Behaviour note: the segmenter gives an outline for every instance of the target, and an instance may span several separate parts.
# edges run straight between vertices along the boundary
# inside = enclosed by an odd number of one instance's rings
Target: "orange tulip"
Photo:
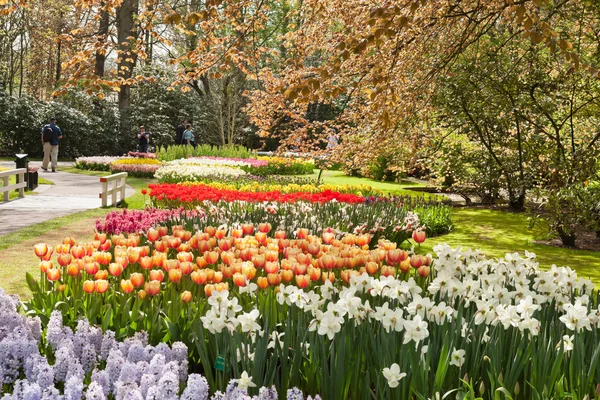
[[[196,264],[198,267],[198,268],[202,269],[208,266],[208,264],[203,256],[200,256],[196,258]]]
[[[34,251],[37,257],[38,257],[42,258],[48,251],[48,245],[45,243],[39,243],[34,246]]]
[[[234,238],[241,238],[243,235],[243,231],[240,229],[232,229],[231,232],[231,236]]]
[[[180,262],[191,262],[193,259],[193,254],[189,252],[181,252],[177,254],[177,258],[179,261]]]
[[[135,247],[132,247],[128,249],[127,254],[128,263],[133,264],[137,263],[140,258],[140,251],[139,249]]]
[[[121,283],[121,288],[124,293],[130,293],[134,290],[134,286],[130,280],[123,280],[122,278]]]
[[[277,239],[286,239],[287,237],[287,233],[284,231],[283,231],[280,230],[275,232],[274,237]]]
[[[228,279],[232,277],[234,273],[230,267],[224,265],[220,265],[219,268],[220,272],[223,274],[223,278],[226,279]]]
[[[304,228],[300,228],[296,230],[296,237],[299,239],[305,239],[308,237],[309,233],[308,229]]]
[[[254,225],[252,224],[242,224],[241,229],[242,227],[242,233],[247,236],[247,235],[251,235],[254,231]]]
[[[186,304],[191,302],[192,300],[192,293],[188,291],[183,291],[181,295],[181,301]]]
[[[99,246],[99,250],[104,251],[109,251],[112,245],[111,240],[107,240]]]
[[[152,269],[154,263],[152,257],[145,256],[141,258],[140,257],[139,263],[142,268],[143,269],[148,270]]]
[[[421,267],[423,264],[423,258],[421,255],[415,254],[410,257],[410,264],[413,268],[417,269]]]
[[[180,238],[175,237],[171,237],[167,240],[167,244],[168,248],[174,249],[178,248],[181,244],[182,242]]]
[[[243,274],[239,273],[237,273],[233,275],[233,281],[236,286],[241,287],[245,287],[246,285],[246,278]]]
[[[150,296],[154,296],[160,293],[160,281],[155,280],[151,280],[151,281],[146,283],[144,289],[145,292]]]
[[[307,265],[305,264],[296,264],[294,268],[294,273],[297,275],[303,275],[306,273],[307,269]]]
[[[215,290],[215,286],[211,284],[207,284],[204,288],[205,293],[206,297],[210,297],[212,295],[212,291]]]
[[[158,240],[159,236],[159,232],[158,230],[154,228],[151,228],[147,231],[146,236],[148,241],[151,242]]]
[[[193,271],[190,276],[193,281],[197,284],[199,285],[203,284],[208,280],[206,271],[202,270],[197,270],[199,271]]]
[[[85,268],[86,273],[90,275],[95,275],[98,271],[100,268],[100,266],[98,262],[88,262],[90,263],[86,263],[84,268]]]
[[[107,234],[105,233],[100,233],[96,232],[94,236],[94,240],[100,241],[100,243],[104,243],[107,239]]]
[[[251,260],[254,266],[259,269],[263,269],[265,266],[266,261],[264,256],[260,255],[256,255],[258,256],[253,256]]]
[[[83,282],[83,288],[84,292],[89,294],[95,292],[95,284],[93,280],[87,280]]]
[[[155,249],[160,252],[163,253],[167,251],[168,249],[168,245],[166,241],[160,240],[161,241],[156,241],[154,244]]]
[[[323,271],[321,277],[321,278],[324,283],[327,279],[328,280],[333,283],[335,279],[335,276],[333,272],[329,271]]]
[[[115,263],[110,263],[108,269],[109,273],[113,276],[120,276],[123,271],[123,269],[122,265]]]
[[[294,273],[293,275],[293,271],[289,270],[285,270],[281,271],[281,277],[284,282],[289,282],[293,279]]]
[[[94,275],[94,279],[97,280],[107,280],[108,278],[108,271],[104,270],[100,270]]]
[[[369,275],[373,275],[378,271],[379,267],[378,263],[372,261],[368,261],[370,262],[367,262],[365,267],[366,271]]]
[[[162,270],[151,270],[149,274],[149,276],[150,280],[155,281],[162,282],[164,279],[164,274]]]
[[[52,246],[48,246],[48,249],[46,253],[41,257],[43,261],[48,261],[50,260],[52,255],[54,251],[54,249]]]
[[[155,267],[157,267],[162,268],[164,265],[164,263],[167,258],[167,254],[165,253],[158,252],[154,254],[153,253],[152,259],[154,268]]]
[[[394,276],[396,272],[396,269],[393,267],[387,266],[383,266],[381,270],[381,274],[386,277],[390,276]]]
[[[76,245],[71,248],[71,254],[74,258],[78,259],[82,259],[86,254],[86,250],[84,246],[80,245]]]
[[[268,274],[267,277],[268,284],[271,286],[278,286],[281,282],[282,279],[281,278],[280,274]]]
[[[47,277],[49,281],[56,281],[60,279],[61,271],[60,269],[56,268],[51,268],[47,270]]]
[[[421,277],[426,278],[430,273],[430,267],[425,265],[422,266],[417,269],[417,272]]]
[[[310,281],[310,279],[305,275],[296,275],[295,279],[296,281],[297,286],[303,289],[307,287],[309,285]]]
[[[179,269],[179,261],[175,259],[168,259],[164,261],[163,269],[168,272],[169,271],[173,269]]]
[[[317,281],[320,279],[321,275],[321,269],[319,268],[309,267],[308,272],[308,274],[311,280],[313,281]]]
[[[216,272],[215,272],[213,277],[212,280],[213,283],[219,283],[223,280],[223,276],[222,272],[218,271]]]
[[[269,285],[269,283],[266,277],[259,277],[257,280],[257,285],[260,289],[264,289],[268,287]]]
[[[267,238],[267,234],[259,231],[255,233],[255,238],[257,242],[264,245],[265,243],[266,245]]]
[[[216,263],[219,259],[219,253],[215,251],[209,251],[211,252],[206,252],[204,255],[204,257],[207,263],[211,265]]]
[[[145,279],[143,274],[139,273],[132,273],[130,276],[130,280],[134,287],[141,287],[144,283]]]
[[[59,255],[57,259],[59,265],[63,267],[64,267],[70,264],[72,259],[72,258],[71,254],[63,254],[59,254]]]
[[[187,261],[183,262],[181,262],[179,268],[181,272],[185,275],[189,275],[192,271],[193,267],[193,265],[191,262]]]
[[[69,276],[75,277],[80,275],[80,270],[78,265],[76,264],[70,264],[67,268],[67,272]]]
[[[108,290],[109,286],[109,285],[108,281],[104,280],[96,280],[95,283],[95,291],[98,293],[104,293]]]
[[[264,233],[268,233],[270,232],[272,228],[271,224],[267,222],[268,223],[260,223],[258,226],[259,231]]]
[[[44,273],[47,273],[48,270],[53,268],[53,265],[51,261],[41,261],[39,265],[40,267],[40,271]]]
[[[336,259],[335,257],[328,254],[324,254],[319,260],[323,268],[328,269],[333,269],[336,265]]]
[[[158,228],[159,236],[162,237],[168,234],[168,227],[164,226],[159,226]]]
[[[267,272],[269,274],[277,273],[279,270],[280,269],[279,264],[278,262],[267,262],[265,265],[265,272]]]
[[[324,231],[322,235],[323,242],[327,244],[331,244],[334,240],[335,239],[335,235],[333,232],[329,231]]]
[[[218,239],[222,239],[227,235],[227,231],[224,229],[219,229],[215,232],[214,237]]]
[[[144,290],[140,290],[137,295],[139,299],[144,300],[146,298],[147,294],[148,293]]]
[[[211,269],[206,269],[205,271],[207,275],[207,279],[208,281],[212,281],[215,275],[215,271]]]
[[[408,258],[407,259],[401,262],[400,261],[399,268],[402,273],[406,273],[409,272],[411,265],[411,260],[412,259]]]

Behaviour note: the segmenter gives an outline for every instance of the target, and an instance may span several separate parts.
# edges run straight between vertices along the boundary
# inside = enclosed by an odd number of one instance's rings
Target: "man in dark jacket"
[[[42,140],[44,155],[42,166],[43,171],[47,171],[49,162],[51,161],[52,172],[56,172],[58,152],[59,141],[62,137],[62,131],[56,124],[56,118],[52,117],[49,124],[44,125],[42,129]]]
[[[183,144],[183,134],[186,128],[184,127],[188,124],[188,120],[186,119],[184,119],[182,123],[176,128],[176,135],[175,144]]]

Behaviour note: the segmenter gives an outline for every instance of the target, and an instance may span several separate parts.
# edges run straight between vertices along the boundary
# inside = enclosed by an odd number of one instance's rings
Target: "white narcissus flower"
[[[388,368],[383,368],[382,372],[388,383],[389,387],[394,388],[398,386],[400,380],[404,378],[408,374],[400,372],[400,368],[398,364],[394,363]]]
[[[457,351],[454,347],[451,357],[450,365],[452,365],[456,366],[460,368],[464,364],[465,358],[465,350],[461,349]]]
[[[260,329],[260,324],[256,323],[256,319],[261,315],[258,309],[254,309],[249,313],[244,313],[236,318],[239,323],[243,332],[252,332]]]
[[[243,287],[239,287],[239,292],[240,294],[247,293],[253,295],[257,289],[258,288],[257,284],[254,283],[249,281],[250,280],[246,279],[246,285]]]
[[[405,334],[404,336],[403,343],[405,344],[411,341],[411,340],[415,342],[415,345],[429,336],[428,326],[427,322],[422,320],[421,316],[417,315],[411,320],[405,320],[404,323]]]
[[[239,379],[234,379],[233,381],[237,383],[239,388],[244,389],[246,389],[250,387],[257,387],[255,386],[257,385],[252,382],[252,376],[248,376],[248,372],[244,371]]]

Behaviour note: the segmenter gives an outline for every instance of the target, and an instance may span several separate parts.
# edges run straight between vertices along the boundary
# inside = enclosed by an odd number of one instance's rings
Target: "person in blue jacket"
[[[42,164],[42,168],[44,171],[48,171],[48,165],[51,161],[52,172],[56,172],[59,146],[59,139],[63,137],[61,129],[56,124],[56,118],[52,117],[49,124],[44,125],[42,129],[42,140],[44,156]]]

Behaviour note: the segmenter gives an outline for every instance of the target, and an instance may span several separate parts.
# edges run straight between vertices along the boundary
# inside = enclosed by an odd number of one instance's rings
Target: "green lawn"
[[[507,253],[519,252],[523,254],[525,250],[536,253],[538,261],[543,269],[547,269],[554,264],[558,266],[569,266],[577,271],[580,276],[592,279],[596,284],[600,286],[600,252],[596,252],[543,245],[534,243],[536,239],[543,238],[543,232],[528,229],[527,215],[508,212],[484,209],[466,208],[458,208],[453,210],[452,217],[455,229],[449,234],[433,238],[428,238],[422,247],[426,251],[431,251],[436,244],[445,242],[454,247],[461,246],[465,248],[479,249],[489,256],[494,257],[502,257]]]
[[[407,189],[411,187],[425,187],[426,185],[409,181],[395,182],[383,182],[374,180],[367,178],[353,177],[347,176],[341,171],[336,171],[324,170],[321,176],[321,180],[326,184],[339,185],[359,185],[363,184],[368,185],[387,194],[433,197],[441,197],[439,196]],[[298,177],[310,178],[317,179],[319,174],[319,170],[315,170],[314,174],[308,175],[298,175]]]
[[[50,185],[54,184],[53,182],[44,178],[40,177],[38,177],[38,184],[46,184]],[[9,192],[9,198],[10,200],[18,198],[19,195],[17,190],[14,190]],[[16,175],[12,175],[14,176],[9,177],[9,185],[15,184],[16,182]],[[31,191],[25,190],[25,195],[32,195],[36,194],[35,192]],[[6,168],[0,168],[0,171],[7,170],[9,170]],[[2,185],[1,181],[0,180],[0,185]]]

